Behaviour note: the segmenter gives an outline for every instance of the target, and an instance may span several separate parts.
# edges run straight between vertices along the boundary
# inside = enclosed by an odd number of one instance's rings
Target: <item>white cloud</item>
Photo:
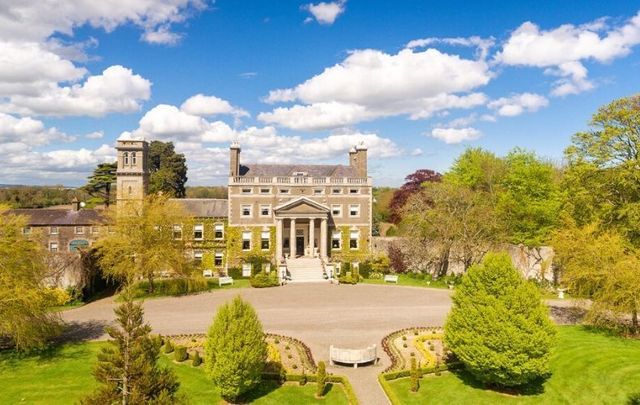
[[[496,110],[498,115],[503,116],[510,117],[519,115],[525,112],[534,112],[548,105],[548,100],[543,96],[531,93],[524,93],[520,94],[516,94],[509,97],[504,97],[491,101],[488,105],[489,108]]]
[[[334,23],[338,16],[345,11],[346,0],[339,0],[341,1],[326,2],[322,2],[315,4],[310,3],[303,6],[303,9],[308,11],[319,24],[330,25]],[[313,20],[309,18],[304,21],[309,22]]]
[[[449,45],[471,47],[476,47],[478,51],[478,56],[482,59],[486,58],[490,50],[495,44],[495,40],[492,38],[483,38],[476,36],[470,37],[440,38],[434,37],[412,40],[404,46],[411,49],[422,48],[432,45],[442,44]]]
[[[215,96],[206,96],[202,94],[198,94],[187,99],[181,106],[180,109],[185,112],[194,115],[203,116],[211,116],[221,114],[229,114],[239,118],[240,117],[247,117],[250,115],[247,111],[237,107],[232,106],[229,102]]]
[[[566,24],[551,30],[542,30],[534,23],[526,22],[513,32],[494,59],[498,62],[508,65],[548,68],[547,73],[563,77],[555,85],[552,95],[559,96],[578,93],[592,88],[593,84],[587,79],[587,70],[582,63],[591,60],[602,63],[606,63],[629,54],[634,46],[640,44],[640,12],[623,24],[615,27],[610,27],[605,24],[603,19],[587,24],[578,26]]]
[[[104,132],[102,131],[95,131],[85,135],[85,138],[90,139],[100,139],[104,137]]]
[[[429,135],[434,138],[441,140],[448,144],[456,144],[465,141],[475,140],[481,137],[481,132],[475,128],[469,127],[464,128],[434,128]]]
[[[19,143],[31,146],[39,146],[46,145],[54,141],[69,142],[74,140],[74,137],[59,131],[55,128],[46,128],[43,122],[29,117],[18,118],[8,114],[0,113],[0,145],[6,143],[14,144]]]

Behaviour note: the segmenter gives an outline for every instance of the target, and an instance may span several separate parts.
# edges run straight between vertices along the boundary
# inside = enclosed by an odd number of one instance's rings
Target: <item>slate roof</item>
[[[249,164],[240,166],[240,176],[253,176],[274,177],[279,176],[284,177],[289,176],[293,176],[295,172],[304,172],[313,177],[334,177],[338,178],[349,177],[359,177],[354,167],[342,165],[315,165],[295,164],[291,165],[271,164]]]
[[[174,201],[182,205],[188,214],[194,217],[203,218],[209,217],[218,218],[226,218],[228,215],[228,200],[224,199],[194,198],[185,198],[181,199],[171,199]]]
[[[31,226],[41,226],[90,225],[100,224],[104,222],[106,218],[102,214],[102,210],[90,209],[83,209],[79,210],[71,209],[62,209],[37,208],[33,209],[12,209],[7,211],[8,214],[23,215],[29,217],[28,224]]]

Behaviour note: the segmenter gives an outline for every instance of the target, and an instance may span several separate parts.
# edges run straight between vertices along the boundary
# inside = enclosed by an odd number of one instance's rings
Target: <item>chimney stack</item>
[[[230,147],[230,177],[235,177],[240,175],[240,155],[241,149],[239,143],[235,140]]]
[[[351,148],[349,152],[349,162],[350,166],[356,168],[356,173],[358,177],[368,177],[367,160],[367,149],[363,141],[360,144]]]

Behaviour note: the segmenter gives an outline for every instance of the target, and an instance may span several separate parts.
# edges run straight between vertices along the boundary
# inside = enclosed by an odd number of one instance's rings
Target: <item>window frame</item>
[[[249,195],[252,194],[252,188],[241,188],[241,194],[245,195]]]
[[[331,193],[333,195],[338,195],[343,194],[343,189],[341,188],[332,188]]]
[[[182,240],[183,238],[183,229],[181,224],[174,224],[172,227],[172,234],[173,240]],[[179,237],[176,237],[176,236],[179,232]]]
[[[252,247],[252,231],[242,231],[242,251],[250,251]],[[249,243],[248,244],[246,248],[245,247],[245,242]],[[244,237],[248,234],[248,238]]]
[[[339,231],[333,231],[331,235],[331,250],[341,250],[342,248],[342,231],[338,230]],[[334,245],[335,240],[336,241],[338,242],[338,246],[334,246]],[[336,237],[337,234],[337,239]]]
[[[83,235],[85,234],[84,230],[84,226],[74,226],[74,235]]]
[[[195,241],[203,241],[204,239],[204,224],[202,223],[196,223],[198,224],[194,224],[193,233],[193,237]],[[197,232],[200,232],[200,237],[197,237]]]
[[[349,237],[349,249],[352,250],[359,250],[360,248],[360,242],[359,244],[360,236],[360,230],[350,230]],[[351,245],[353,244],[351,243],[355,241],[355,247]],[[356,233],[356,237],[354,240],[353,235],[355,233]]]
[[[214,267],[222,267],[224,264],[224,252],[218,251],[217,250],[214,254],[214,259],[213,263]],[[220,261],[219,265],[218,262],[218,258]]]
[[[241,204],[241,217],[244,218],[252,218],[253,216],[252,207],[253,209],[253,204]],[[245,208],[248,208],[248,214],[245,214]]]
[[[342,214],[343,212],[342,207],[343,209],[343,204],[331,204],[331,212],[332,216],[338,218],[342,218]],[[334,213],[334,209],[337,207],[338,207],[338,214]]]
[[[359,218],[360,216],[361,208],[360,204],[349,204],[349,218]],[[353,214],[352,211],[355,206],[356,210],[356,214]]]
[[[53,253],[55,253],[59,252],[59,243],[56,241],[50,241],[49,244],[49,248],[48,250]],[[55,250],[53,249],[53,245],[55,245]]]
[[[215,223],[214,226],[214,240],[224,240],[225,232],[223,223]],[[221,230],[219,231],[221,235],[219,238],[217,235],[218,231],[217,227],[220,226]]]
[[[268,251],[271,247],[271,235],[270,231],[261,231],[261,240],[260,242],[261,250],[266,251]],[[265,241],[266,243],[266,248],[265,245]],[[265,237],[266,234],[266,239]]]
[[[49,234],[52,235],[59,235],[59,227],[57,226],[50,226],[49,229]]]
[[[265,218],[271,217],[271,204],[260,204],[259,215],[260,217]],[[266,206],[267,212],[266,214],[263,214],[263,210]]]

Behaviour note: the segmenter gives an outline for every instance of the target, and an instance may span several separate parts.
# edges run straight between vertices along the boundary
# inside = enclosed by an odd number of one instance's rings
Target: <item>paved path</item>
[[[306,343],[311,349],[316,362],[323,360],[328,363],[329,344],[346,348],[363,348],[375,343],[379,347],[383,337],[389,333],[402,328],[414,326],[438,326],[443,324],[451,305],[450,290],[380,285],[365,285],[297,284],[278,288],[256,289],[230,289],[184,297],[151,299],[145,302],[145,318],[151,325],[154,332],[163,334],[206,333],[218,306],[239,294],[255,306],[266,331],[295,337]],[[379,348],[380,364],[356,369],[345,367],[328,367],[329,372],[348,376],[361,403],[368,405],[389,404],[377,380],[377,376],[390,362],[385,353]],[[64,320],[82,325],[92,324],[95,328],[95,338],[106,338],[100,332],[103,325],[113,320],[113,298],[108,298],[62,313]]]

